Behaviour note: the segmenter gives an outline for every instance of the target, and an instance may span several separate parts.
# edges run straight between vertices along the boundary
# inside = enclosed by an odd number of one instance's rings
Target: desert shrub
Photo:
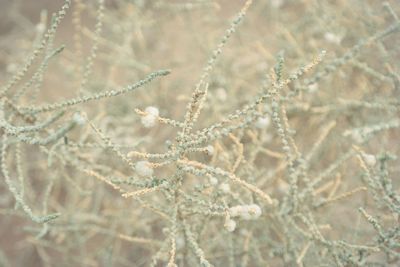
[[[292,1],[288,0],[254,1],[195,1],[72,0],[31,3],[25,0],[1,3],[8,12],[2,21],[0,110],[1,140],[1,230],[0,261],[3,266],[359,266],[398,266],[400,262],[399,223],[400,202],[399,187],[399,99],[400,95],[399,56],[399,3],[395,1]]]

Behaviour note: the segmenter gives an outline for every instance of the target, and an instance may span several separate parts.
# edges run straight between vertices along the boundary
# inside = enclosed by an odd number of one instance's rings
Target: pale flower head
[[[143,176],[152,176],[154,171],[151,167],[151,163],[147,161],[140,161],[135,164],[135,169],[138,175]]]
[[[210,156],[212,156],[214,153],[214,147],[211,145],[210,145],[205,148],[205,152]]]
[[[261,209],[258,205],[254,204],[249,204],[251,205],[240,205],[229,208],[229,215],[232,217],[239,217],[245,220],[252,220],[256,219],[260,217],[262,213]]]
[[[147,114],[148,115],[159,116],[159,109],[157,107],[149,106],[150,107],[146,107],[145,111]]]
[[[236,222],[234,220],[230,219],[228,219],[227,221],[226,219],[224,226],[228,232],[233,232],[235,230],[236,226]]]
[[[229,215],[232,217],[236,217],[241,215],[242,211],[242,206],[234,206],[230,208],[229,209]]]
[[[219,188],[223,193],[229,193],[230,191],[230,185],[228,183],[224,183],[220,185]]]
[[[252,204],[247,206],[247,211],[251,217],[252,219],[256,219],[260,217],[262,213],[261,208],[256,204]]]
[[[368,154],[363,154],[363,158],[366,164],[371,167],[375,166],[377,161],[376,162],[376,157],[374,155]]]
[[[215,177],[211,176],[209,179],[210,184],[213,185],[217,185],[218,183],[218,179]]]
[[[324,34],[324,36],[325,40],[331,43],[336,44],[340,44],[341,40],[340,36],[337,35],[337,34],[330,32],[328,32]]]
[[[141,123],[142,123],[144,127],[149,128],[153,127],[157,124],[159,113],[159,112],[158,108],[150,106],[145,109],[145,113],[146,113],[141,119]]]
[[[256,121],[255,126],[260,129],[265,129],[269,126],[271,121],[269,117],[267,116],[263,116],[265,117],[259,117]]]

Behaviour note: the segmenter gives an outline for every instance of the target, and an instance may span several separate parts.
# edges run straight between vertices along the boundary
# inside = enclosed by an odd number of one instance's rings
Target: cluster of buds
[[[142,116],[141,121],[144,127],[149,128],[154,127],[156,124],[158,120],[159,113],[159,109],[155,107],[150,106],[145,109],[145,115]]]
[[[256,204],[252,204],[248,205],[240,205],[229,208],[227,217],[226,218],[224,226],[227,231],[232,232],[235,230],[236,226],[236,222],[232,219],[230,218],[234,217],[238,217],[244,220],[253,220],[257,219],[261,216],[262,212],[260,207]]]
[[[240,217],[241,219],[248,220],[254,220],[260,217],[262,213],[261,209],[258,205],[254,204],[249,204],[251,205],[240,205],[229,208],[229,215],[232,217]]]
[[[150,162],[146,161],[138,161],[135,165],[135,169],[138,175],[145,177],[149,177],[153,175],[154,171],[152,167]]]

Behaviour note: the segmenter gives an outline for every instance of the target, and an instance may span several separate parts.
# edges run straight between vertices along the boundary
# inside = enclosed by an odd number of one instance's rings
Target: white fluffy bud
[[[368,166],[372,167],[376,165],[376,157],[374,155],[368,154],[363,154],[364,161],[365,161]]]
[[[210,145],[206,147],[205,150],[206,153],[211,156],[214,154],[214,147]]]
[[[251,218],[252,219],[256,219],[260,217],[262,213],[261,209],[258,205],[254,204],[252,204],[247,206],[247,211]]]
[[[253,220],[258,218],[261,216],[262,212],[261,208],[257,205],[255,204],[251,204],[249,205],[240,205],[232,207],[229,210],[229,215],[232,217],[240,217],[245,220]]]
[[[143,176],[152,176],[154,171],[151,167],[151,164],[147,161],[140,161],[135,164],[135,169],[138,175]]]
[[[219,188],[223,193],[229,193],[230,191],[230,185],[226,183],[224,183],[220,185]]]
[[[326,32],[324,36],[325,40],[331,43],[336,44],[340,44],[341,40],[341,38],[337,35],[333,33],[329,32]]]
[[[241,215],[242,213],[242,206],[236,206],[229,208],[229,215],[232,217],[236,217]]]
[[[218,179],[212,176],[209,178],[209,181],[212,186],[213,185],[217,185],[218,183]]]
[[[257,128],[262,129],[266,129],[270,124],[270,118],[266,116],[264,117],[259,117],[256,122],[255,125]]]
[[[150,106],[146,108],[145,111],[147,114],[155,116],[159,116],[159,109],[156,107]]]
[[[158,119],[159,113],[159,112],[158,108],[150,106],[145,109],[146,114],[141,118],[141,123],[142,123],[144,127],[149,128],[154,127],[156,124]]]
[[[230,219],[229,219],[227,220],[226,220],[224,225],[225,229],[229,232],[233,232],[235,230],[236,226],[236,222],[234,220]]]

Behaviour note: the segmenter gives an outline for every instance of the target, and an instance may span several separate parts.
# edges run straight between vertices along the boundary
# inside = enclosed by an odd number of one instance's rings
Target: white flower
[[[258,205],[254,204],[252,204],[247,206],[247,211],[251,218],[252,219],[256,219],[260,217],[262,213],[261,209]]]
[[[363,154],[364,161],[365,161],[367,165],[371,167],[375,166],[377,161],[376,162],[376,157],[374,155],[368,154]]]
[[[262,129],[266,129],[270,124],[270,118],[267,116],[263,117],[259,117],[256,122],[255,125],[257,128]]]
[[[211,185],[215,185],[218,184],[218,179],[212,176],[209,178],[209,181]]]
[[[230,185],[226,183],[224,183],[220,185],[219,188],[222,192],[227,193],[231,192],[230,191]]]
[[[230,219],[228,219],[227,221],[226,219],[224,226],[228,232],[233,232],[235,230],[236,226],[236,222],[234,220]]]
[[[242,211],[240,215],[240,218],[244,220],[252,220],[253,218],[250,212],[249,213],[249,209],[247,205],[245,205],[244,207],[243,205]]]
[[[239,216],[243,213],[242,211],[242,207],[244,206],[234,206],[230,208],[229,209],[229,214],[231,217],[235,217]]]
[[[337,35],[333,33],[329,32],[325,33],[324,36],[325,40],[331,43],[336,44],[340,44],[341,40],[341,38]]]
[[[143,176],[152,176],[154,171],[151,167],[151,164],[147,161],[140,161],[135,164],[135,169],[138,175]]]
[[[159,114],[159,112],[158,108],[150,106],[145,109],[146,114],[141,118],[141,123],[142,123],[144,127],[149,128],[153,127],[156,125]]]
[[[155,117],[151,115],[146,115],[141,118],[141,122],[145,128],[150,128],[155,126],[156,124],[156,117]]]
[[[159,114],[159,109],[156,107],[150,106],[146,108],[145,111],[147,113],[154,116],[158,116]]]
[[[206,153],[211,156],[214,154],[214,147],[210,145],[206,147],[205,150]]]
[[[256,219],[260,217],[262,213],[261,209],[258,205],[254,204],[249,204],[251,205],[240,205],[232,207],[229,210],[229,215],[232,217],[239,217],[245,220],[252,220]]]

